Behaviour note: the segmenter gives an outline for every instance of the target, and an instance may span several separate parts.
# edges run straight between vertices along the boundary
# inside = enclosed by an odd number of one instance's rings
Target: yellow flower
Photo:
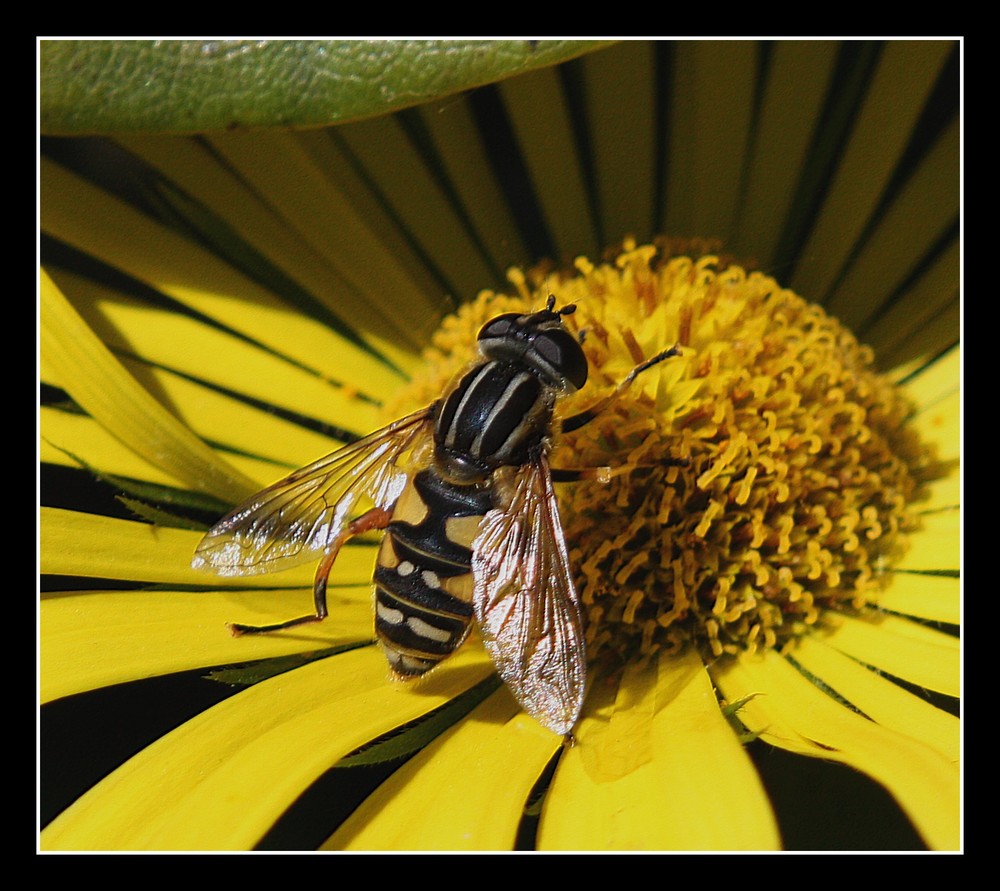
[[[156,216],[119,197],[59,143],[42,162],[41,461],[59,485],[43,488],[41,647],[42,730],[95,703],[96,690],[166,699],[171,688],[150,679],[241,663],[238,688],[204,680],[197,693],[218,703],[173,708],[139,741],[113,739],[117,760],[70,779],[40,840],[44,850],[192,850],[324,846],[330,849],[762,849],[838,844],[800,841],[769,763],[779,750],[852,767],[886,789],[917,835],[851,846],[959,848],[958,439],[958,362],[954,258],[956,129],[931,115],[935,70],[947,71],[948,45],[882,46],[835,165],[815,142],[843,91],[784,100],[778,84],[802,90],[805,66],[835,74],[832,45],[688,44],[671,47],[691,134],[674,128],[665,204],[634,193],[637,221],[627,223],[602,161],[594,190],[558,165],[531,122],[533,103],[554,96],[555,71],[537,72],[499,90],[557,251],[592,255],[574,270],[517,276],[504,289],[495,271],[531,257],[519,226],[501,213],[487,151],[450,158],[460,133],[471,139],[495,95],[450,103],[450,142],[429,110],[306,134],[123,139],[124,160],[156,173]],[[418,686],[393,685],[372,639],[370,589],[375,541],[345,547],[331,576],[330,617],[323,624],[234,641],[224,624],[281,621],[309,609],[312,565],[257,579],[217,579],[189,568],[199,529],[256,489],[432,397],[465,360],[478,323],[506,307],[534,305],[548,293],[577,306],[593,378],[574,404],[586,406],[641,358],[679,341],[683,355],[644,376],[605,416],[557,444],[554,464],[611,467],[611,478],[559,488],[567,541],[587,613],[592,682],[573,748],[520,712],[475,639]],[[674,230],[723,230],[741,252],[797,262],[793,283],[874,341],[888,376],[875,373],[869,352],[831,318],[766,277],[712,258],[676,259],[639,245],[604,263],[593,256],[599,234],[628,226],[648,237],[654,216]],[[764,52],[770,65],[753,128],[744,105],[712,109],[716,66],[741,64]],[[568,67],[595,88],[619,66],[648,72],[650,45],[627,44]],[[127,494],[132,513],[78,505],[67,488],[85,467]],[[616,152],[607,97],[590,97],[593,158]],[[717,163],[713,111],[744,135],[743,166]],[[431,338],[443,282],[464,301],[491,284]],[[330,781],[336,803],[312,811],[309,843],[287,828]],[[888,139],[865,115],[877,98],[902,117]],[[875,183],[864,140],[897,146]],[[546,115],[553,145],[573,146],[570,116]],[[827,810],[804,795],[808,819],[825,830]],[[789,112],[812,106],[820,124],[789,124]],[[919,96],[908,76],[938,60]],[[432,148],[404,136],[426,126]],[[743,180],[700,185],[720,171]],[[787,137],[775,156],[769,127]],[[840,48],[840,64],[849,68],[854,47]],[[649,156],[635,162],[655,181]]]

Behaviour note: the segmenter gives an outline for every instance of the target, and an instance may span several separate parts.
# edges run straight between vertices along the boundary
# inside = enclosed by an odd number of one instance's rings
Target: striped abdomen
[[[468,634],[473,618],[472,600],[471,547],[482,516],[494,506],[490,484],[456,485],[447,481],[432,467],[417,473],[400,496],[380,551],[375,573],[376,631],[393,672],[402,677],[422,675],[456,650]]]

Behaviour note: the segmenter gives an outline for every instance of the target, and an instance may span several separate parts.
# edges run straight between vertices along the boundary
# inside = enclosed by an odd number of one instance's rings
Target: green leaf
[[[752,693],[733,702],[721,705],[721,712],[737,736],[741,744],[746,745],[754,741],[760,736],[760,732],[750,732],[739,719],[738,712],[748,703],[761,694]]]
[[[422,749],[443,732],[451,727],[500,687],[500,678],[494,674],[450,702],[404,728],[396,730],[384,737],[342,758],[337,764],[338,768],[374,765],[409,756]]]
[[[221,516],[228,512],[232,504],[203,493],[168,487],[107,473],[103,473],[76,454],[42,438],[45,442],[65,455],[96,479],[122,491],[126,495],[115,495],[117,499],[137,516],[149,522],[173,528],[205,530],[209,527],[205,524],[164,510],[160,506],[165,505],[212,513]],[[77,407],[77,411],[84,413]]]
[[[609,41],[433,40],[44,40],[40,42],[41,132],[54,135],[141,132],[187,133],[274,126],[299,127],[321,126],[388,112],[557,63],[606,45]]]
[[[373,640],[362,640],[320,650],[263,659],[251,663],[212,670],[205,675],[206,679],[232,686],[250,686],[318,660],[359,648],[373,645]]]
[[[136,517],[154,525],[173,528],[202,531],[207,529],[208,525],[195,522],[163,510],[155,506],[139,500],[125,496],[116,496],[116,499]]]

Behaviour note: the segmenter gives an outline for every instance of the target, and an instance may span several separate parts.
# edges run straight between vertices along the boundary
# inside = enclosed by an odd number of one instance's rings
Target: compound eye
[[[576,389],[580,389],[586,382],[588,375],[588,364],[579,342],[571,333],[563,329],[555,329],[539,334],[534,340],[532,346],[540,357],[557,372],[559,376]]]
[[[517,328],[516,322],[521,317],[516,313],[506,313],[498,316],[490,320],[483,326],[478,335],[478,340],[498,338],[502,338],[508,335]]]

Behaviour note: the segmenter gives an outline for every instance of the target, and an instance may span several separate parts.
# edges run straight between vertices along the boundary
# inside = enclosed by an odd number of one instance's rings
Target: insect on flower
[[[608,397],[583,412],[556,421],[553,416],[557,397],[580,389],[588,378],[588,363],[580,343],[562,324],[575,305],[555,309],[552,295],[545,309],[530,314],[506,313],[491,319],[477,335],[481,357],[441,399],[299,470],[249,499],[209,530],[198,547],[192,564],[225,575],[250,575],[282,569],[322,552],[314,583],[314,613],[267,626],[231,625],[234,634],[273,632],[325,619],[327,578],[342,546],[352,537],[371,530],[386,529],[374,572],[376,634],[394,675],[401,679],[420,677],[453,653],[465,640],[475,620],[492,661],[519,703],[539,722],[556,733],[568,734],[579,717],[586,690],[586,653],[581,611],[570,567],[548,460],[551,434],[576,430],[600,414],[642,372],[679,351],[674,346],[637,365]],[[374,506],[355,517],[357,504]]]

